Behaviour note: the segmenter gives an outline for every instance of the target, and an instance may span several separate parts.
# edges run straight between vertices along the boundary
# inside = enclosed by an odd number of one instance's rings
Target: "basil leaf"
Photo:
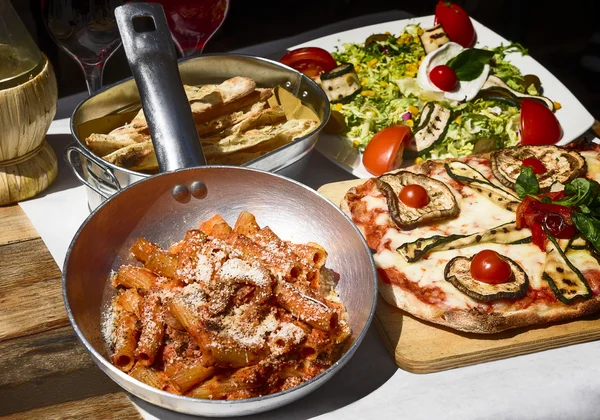
[[[584,178],[577,178],[566,185],[564,191],[567,196],[560,200],[555,201],[554,204],[566,206],[578,206],[580,210],[586,213],[590,213],[590,207],[596,207],[592,205],[596,198],[599,193],[600,195],[600,185],[598,182]]]
[[[471,81],[478,77],[483,71],[485,65],[488,64],[494,53],[493,51],[472,48],[464,50],[459,54],[447,62],[447,65],[452,68],[455,72],[459,81]]]
[[[515,189],[520,198],[522,198],[528,195],[534,195],[538,194],[539,190],[539,183],[536,176],[531,167],[527,166],[523,166],[515,184]]]
[[[577,229],[582,233],[586,240],[590,242],[599,253],[600,251],[600,220],[597,219],[578,212],[572,212],[571,217],[574,224]]]

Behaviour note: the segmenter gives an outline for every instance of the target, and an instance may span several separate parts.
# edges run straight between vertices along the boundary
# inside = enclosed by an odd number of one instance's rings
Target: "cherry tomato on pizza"
[[[465,48],[469,48],[475,43],[476,35],[473,25],[467,13],[461,7],[450,2],[441,0],[437,4],[435,11],[435,24],[441,24],[451,41],[458,43]]]
[[[402,157],[405,144],[408,142],[412,134],[410,127],[401,125],[385,128],[374,135],[366,147],[363,153],[363,163],[366,169],[373,175],[378,176],[386,172],[399,168],[402,162]]]
[[[287,53],[281,58],[280,62],[301,72],[312,78],[318,77],[321,73],[329,71],[337,66],[337,62],[328,51],[317,47],[307,47],[293,50]]]
[[[521,102],[521,114],[520,118],[521,136],[521,143],[525,145],[538,145],[555,144],[562,138],[562,129],[554,113],[541,102],[534,99],[525,98]]]
[[[429,203],[430,199],[426,189],[422,186],[417,184],[410,184],[403,187],[400,192],[399,197],[402,202],[406,205],[413,208],[423,208]]]
[[[505,283],[511,280],[512,276],[512,271],[509,263],[495,251],[487,249],[479,252],[473,258],[470,265],[470,272],[472,277],[476,280],[489,284],[498,284]]]
[[[522,161],[522,166],[526,166],[531,167],[534,173],[534,174],[538,175],[543,174],[547,172],[547,170],[544,164],[538,159],[534,157],[529,157],[531,158],[527,158]]]

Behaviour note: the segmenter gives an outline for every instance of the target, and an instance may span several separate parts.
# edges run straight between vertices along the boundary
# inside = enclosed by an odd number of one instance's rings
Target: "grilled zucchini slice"
[[[545,228],[545,231],[549,239],[546,250],[546,259],[542,278],[548,282],[556,297],[562,302],[566,304],[572,304],[577,298],[586,299],[591,297],[592,293],[587,281],[578,268],[574,266],[567,256],[567,248],[569,244],[569,239],[556,239]]]
[[[429,238],[418,240],[400,245],[396,250],[410,263],[416,262],[429,252],[433,252],[464,248],[482,243],[513,244],[519,244],[531,237],[531,232],[527,229],[517,229],[516,222],[509,222],[484,231],[468,235],[461,235],[457,234],[446,236],[437,235]]]
[[[417,126],[414,130],[413,138],[407,147],[410,150],[420,153],[425,153],[431,149],[435,144],[443,139],[450,124],[451,114],[450,110],[433,102],[428,102],[423,108],[420,114]]]
[[[511,211],[515,211],[521,200],[517,196],[488,180],[485,176],[475,169],[463,162],[455,161],[445,164],[446,171],[450,177],[458,181],[463,184],[467,185],[499,206]]]

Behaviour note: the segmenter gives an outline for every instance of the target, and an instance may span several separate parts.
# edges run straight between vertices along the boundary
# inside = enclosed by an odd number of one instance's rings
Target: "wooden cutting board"
[[[388,304],[380,297],[378,301],[375,319],[375,323],[398,366],[403,369],[415,373],[429,373],[491,361],[568,345],[600,339],[600,314],[570,322],[539,327],[529,327],[511,330],[491,335],[483,335],[459,332],[418,319]],[[339,206],[348,189],[364,182],[364,180],[352,180],[324,185],[317,191]]]

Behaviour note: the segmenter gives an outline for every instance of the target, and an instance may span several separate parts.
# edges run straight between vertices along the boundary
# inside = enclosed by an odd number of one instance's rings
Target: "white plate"
[[[593,125],[594,119],[577,98],[554,76],[539,63],[530,56],[523,56],[517,53],[507,54],[506,59],[520,69],[523,74],[534,74],[538,76],[544,89],[544,95],[561,104],[562,108],[555,113],[563,129],[563,136],[558,145],[565,145],[578,138]],[[388,22],[354,29],[320,38],[295,46],[290,49],[312,46],[322,48],[329,51],[335,51],[336,47],[341,47],[343,43],[362,43],[370,34],[389,32],[393,34],[399,34],[407,24],[420,23],[423,28],[433,27],[434,15],[422,17]],[[345,137],[321,134],[316,148],[329,159],[357,177],[371,177],[362,164],[361,155],[350,143]],[[477,47],[494,47],[510,42],[473,19],[472,20],[477,36]]]

